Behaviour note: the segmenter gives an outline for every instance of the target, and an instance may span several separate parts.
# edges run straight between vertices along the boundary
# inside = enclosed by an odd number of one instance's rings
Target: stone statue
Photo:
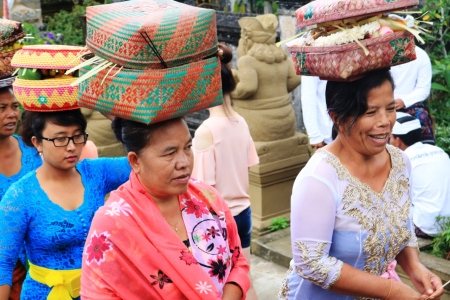
[[[231,94],[236,112],[245,118],[249,126],[254,142],[264,142],[284,139],[295,136],[296,126],[296,118],[289,93],[299,85],[301,80],[295,71],[293,62],[288,57],[287,51],[275,45],[278,18],[272,13],[255,17],[243,17],[238,21],[241,28],[241,35],[237,51],[238,58],[237,65],[238,70],[232,70],[237,84],[236,88]]]

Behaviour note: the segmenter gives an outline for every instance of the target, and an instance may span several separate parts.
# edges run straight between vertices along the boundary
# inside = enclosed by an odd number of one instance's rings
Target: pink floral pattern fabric
[[[224,201],[212,187],[191,178],[187,192],[179,196],[180,208],[191,246],[187,248],[170,227],[151,198],[143,188],[133,172],[129,181],[113,192],[103,208],[98,210],[93,220],[84,251],[81,294],[84,299],[221,299],[224,285],[228,282],[233,282],[239,285],[245,294],[249,287],[248,264],[245,258],[241,253],[240,242],[234,220]]]

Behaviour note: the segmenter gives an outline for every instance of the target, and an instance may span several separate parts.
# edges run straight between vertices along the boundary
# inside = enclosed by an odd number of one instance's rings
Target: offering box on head
[[[14,93],[18,101],[26,110],[43,112],[69,110],[79,108],[77,101],[78,99],[78,87],[70,85],[77,79],[77,71],[67,76],[65,72],[80,63],[81,55],[87,51],[84,47],[60,45],[30,45],[24,47],[15,54],[12,60],[12,66],[19,68],[17,72],[17,77],[13,84]]]
[[[79,95],[78,105],[115,116],[147,124],[154,123],[184,115],[224,103],[221,87],[220,62],[217,53],[216,15],[214,10],[199,8],[168,0],[132,0],[132,1],[96,6],[87,8],[87,46],[92,53],[85,55],[80,68]]]
[[[418,4],[418,0],[315,0],[298,9],[295,14],[297,20],[296,27],[301,28],[312,25],[317,25],[299,39],[287,43],[287,47],[294,61],[297,74],[304,75],[319,76],[322,80],[349,81],[362,77],[366,72],[409,62],[416,58],[413,30],[405,30],[406,24],[401,21],[392,20],[383,14],[411,7]]]
[[[10,85],[11,80],[6,77],[11,77],[15,70],[15,68],[11,65],[11,61],[14,55],[22,46],[18,41],[26,35],[22,28],[21,22],[11,21],[13,20],[0,19],[0,79],[6,79],[0,81],[0,87],[5,87]]]

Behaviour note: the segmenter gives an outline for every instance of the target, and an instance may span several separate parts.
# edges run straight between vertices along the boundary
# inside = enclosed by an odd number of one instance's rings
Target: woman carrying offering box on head
[[[443,292],[441,279],[430,271],[420,262],[417,242],[412,221],[410,217],[411,197],[410,181],[411,167],[408,157],[404,153],[387,143],[396,119],[396,106],[393,93],[395,85],[389,71],[390,65],[405,62],[415,58],[414,49],[414,40],[410,34],[381,28],[381,24],[391,24],[384,16],[356,16],[367,12],[386,11],[411,5],[415,1],[402,0],[379,5],[378,1],[366,1],[359,12],[347,10],[347,6],[356,9],[353,1],[337,1],[317,0],[298,10],[297,16],[320,23],[320,10],[325,6],[329,9],[326,18],[350,13],[355,18],[347,24],[343,18],[332,20],[327,24],[341,30],[348,35],[349,28],[364,29],[363,23],[377,29],[371,32],[371,37],[363,35],[359,45],[351,38],[345,46],[321,45],[322,63],[333,62],[338,68],[306,70],[313,65],[307,63],[318,54],[310,49],[318,47],[291,48],[293,55],[299,59],[299,72],[305,75],[315,75],[328,80],[325,94],[328,112],[333,122],[336,139],[328,145],[316,151],[297,177],[293,189],[291,200],[291,234],[293,258],[277,299],[399,299],[439,299]],[[416,289],[402,283],[395,271],[397,262],[405,272]],[[391,58],[369,63],[383,47],[390,48]],[[330,42],[333,32],[321,41]],[[346,50],[355,51],[349,55]]]
[[[223,103],[214,11],[195,7],[168,0],[132,1],[87,8],[88,46],[95,55],[80,68],[80,105],[115,116],[113,126],[117,139],[123,143],[133,170],[128,181],[111,194],[105,206],[96,212],[85,246],[83,258],[81,296],[86,299],[244,299],[249,286],[248,263],[242,251],[235,221],[224,200],[213,187],[191,178],[193,166],[192,139],[183,115]],[[97,38],[106,35],[107,26],[101,24],[106,20],[115,28],[111,38],[117,48],[110,49],[110,41]],[[131,50],[123,53],[123,48]]]

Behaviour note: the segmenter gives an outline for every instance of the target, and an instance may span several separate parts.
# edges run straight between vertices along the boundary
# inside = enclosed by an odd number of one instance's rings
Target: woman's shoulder
[[[36,170],[33,170],[24,175],[24,176],[15,182],[11,184],[2,199],[2,200],[14,198],[17,199],[30,199],[28,198],[37,193],[35,191],[39,184],[37,180],[36,174]]]
[[[392,169],[396,170],[400,173],[406,172],[409,174],[411,170],[411,166],[409,158],[405,152],[398,148],[394,146],[390,145],[386,145],[386,148],[391,158],[392,168]]]
[[[115,166],[122,166],[128,164],[128,160],[125,156],[123,157],[107,157],[91,158],[87,158],[82,160],[77,164],[77,168],[84,171],[85,172],[100,171],[106,168],[106,167],[111,168]]]

